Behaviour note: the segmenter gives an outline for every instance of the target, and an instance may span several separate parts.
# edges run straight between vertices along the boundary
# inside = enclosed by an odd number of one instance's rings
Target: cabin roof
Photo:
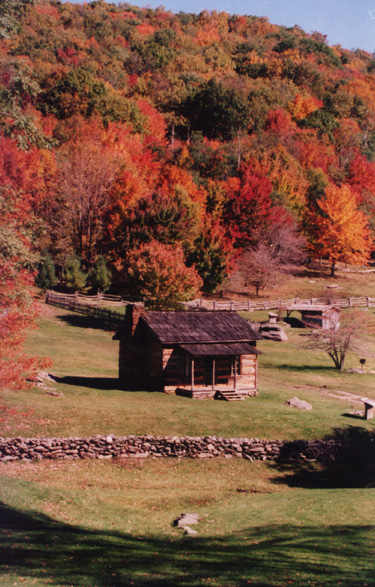
[[[179,346],[193,357],[208,356],[232,356],[256,354],[263,354],[259,350],[247,343],[241,343],[206,343],[180,344]]]
[[[223,311],[208,312],[186,311],[175,312],[159,311],[151,311],[144,314],[141,318],[153,332],[162,343],[199,343],[222,342],[243,342],[254,341],[262,339],[260,335],[252,329],[250,325],[235,312]]]

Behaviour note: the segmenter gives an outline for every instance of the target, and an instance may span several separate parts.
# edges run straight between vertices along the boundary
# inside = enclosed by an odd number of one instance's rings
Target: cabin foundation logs
[[[0,438],[0,462],[25,461],[36,461],[56,459],[66,460],[87,459],[109,459],[142,458],[148,457],[161,458],[169,457],[202,459],[219,457],[228,458],[242,458],[251,461],[274,461],[284,459],[290,459],[307,460],[332,456],[335,451],[336,445],[334,441],[296,441],[262,440],[255,438],[225,438],[213,436],[193,437],[129,436],[97,435],[92,437],[82,438]]]

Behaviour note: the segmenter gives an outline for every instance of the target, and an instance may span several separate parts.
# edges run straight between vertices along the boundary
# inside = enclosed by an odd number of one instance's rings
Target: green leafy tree
[[[246,126],[248,115],[248,108],[247,101],[237,89],[229,87],[225,87],[214,79],[211,79],[198,90],[192,97],[188,98],[183,107],[183,114],[190,122],[192,130],[202,131],[204,136],[214,139],[221,139],[227,141],[232,140],[238,133],[242,129]]]
[[[232,260],[234,256],[234,251],[231,242],[225,238],[223,228],[219,222],[207,219],[201,234],[196,240],[194,244],[194,249],[188,257],[188,263],[194,265],[203,282],[202,291],[207,292],[213,292],[224,283],[232,267]]]

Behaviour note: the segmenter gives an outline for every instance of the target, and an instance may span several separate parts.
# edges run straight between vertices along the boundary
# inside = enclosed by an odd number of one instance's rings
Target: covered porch
[[[256,395],[257,355],[261,352],[249,343],[212,343],[210,344],[179,344],[182,362],[182,381],[175,393],[189,396],[196,399],[220,399],[233,400],[244,399],[250,395]]]

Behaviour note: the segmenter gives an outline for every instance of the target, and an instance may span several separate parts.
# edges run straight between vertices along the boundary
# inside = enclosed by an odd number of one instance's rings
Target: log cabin
[[[236,400],[257,395],[257,368],[259,351],[256,347],[256,341],[262,338],[252,327],[235,312],[227,311],[210,312],[206,311],[145,311],[143,304],[127,304],[124,325],[113,338],[120,341],[119,360],[119,377],[124,388],[129,390],[160,391],[171,394],[185,395],[194,399],[217,399]]]

